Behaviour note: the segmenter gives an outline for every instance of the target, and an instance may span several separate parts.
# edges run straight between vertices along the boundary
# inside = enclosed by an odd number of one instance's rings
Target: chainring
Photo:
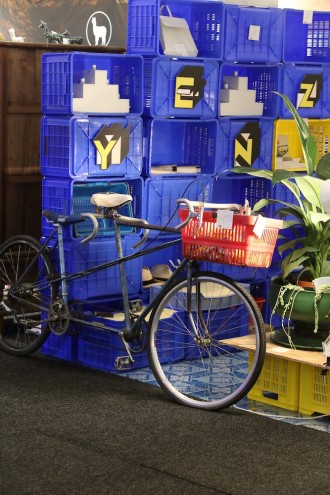
[[[67,306],[61,298],[57,298],[52,304],[50,311],[50,316],[49,327],[50,331],[56,335],[62,335],[66,333],[69,327],[70,319],[70,315]]]

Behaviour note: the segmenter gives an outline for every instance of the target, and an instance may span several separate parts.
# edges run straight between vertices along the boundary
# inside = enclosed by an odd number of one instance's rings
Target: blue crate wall
[[[125,117],[110,118],[95,116],[88,117],[84,116],[43,116],[41,122],[41,173],[46,176],[78,178],[116,177],[136,177],[140,175],[142,170],[143,150],[143,126],[141,117],[129,115]],[[101,154],[94,143],[94,138],[99,140],[105,150],[109,144],[110,135],[116,143],[109,153],[104,154],[101,162]]]
[[[292,63],[285,63],[280,69],[280,78],[279,91],[287,96],[296,108],[300,116],[304,118],[329,118],[330,114],[330,66],[326,65],[299,65]],[[282,99],[279,97],[279,117],[286,119],[292,118],[291,114],[286,108]]]
[[[129,100],[129,112],[117,108],[109,109],[105,98],[102,111],[95,111],[92,104],[90,111],[82,112],[89,115],[94,114],[112,115],[127,114],[141,115],[144,107],[144,99],[143,60],[141,56],[135,55],[75,52],[68,53],[45,53],[42,57],[42,110],[43,114],[71,115],[75,113],[73,100],[75,84],[79,84],[86,70],[90,70],[95,66],[97,70],[107,71],[109,84],[118,86],[118,91],[121,99]],[[102,87],[98,90],[102,94]]]
[[[223,56],[223,61],[235,62],[277,63],[281,61],[282,57],[283,23],[283,10],[278,8],[270,8],[242,7],[238,5],[225,5],[225,32]]]
[[[66,270],[67,275],[91,269],[98,265],[114,261],[118,258],[117,251],[116,242],[114,238],[97,238],[85,244],[81,244],[80,240],[65,241],[64,246],[64,251]],[[121,295],[122,289],[120,275],[119,264],[81,276],[69,282],[68,287],[68,291],[70,300],[83,301],[98,301],[102,298],[113,299]],[[139,294],[142,289],[142,256],[126,262],[126,276],[128,292],[130,296]],[[122,236],[123,256],[128,256],[136,253],[135,244],[141,239],[137,233],[132,235]],[[59,258],[58,247],[55,245],[52,252],[52,258],[59,273]]]
[[[164,119],[158,118],[145,121],[145,166],[144,170],[145,176],[170,176],[177,177],[182,175],[186,176],[191,175],[214,175],[217,163],[218,123],[216,119],[207,120],[185,119]]]
[[[95,206],[89,201],[93,193],[108,193],[112,192],[132,195],[133,200],[129,203],[118,210],[123,215],[143,218],[144,214],[143,203],[143,195],[144,183],[141,177],[125,179],[112,178],[108,180],[99,181],[95,180],[83,181],[68,179],[45,177],[42,182],[42,210],[50,210],[65,215],[87,213],[95,213]],[[68,240],[88,235],[92,230],[92,222],[88,218],[86,221],[70,226],[66,226],[63,230],[64,238]],[[109,219],[98,218],[99,229],[98,236],[114,236],[114,228],[112,223]],[[42,218],[42,235],[47,236],[52,232],[52,225],[46,221],[44,215]],[[134,233],[135,229],[130,226],[122,226],[120,231],[124,234]]]
[[[244,175],[238,175],[220,175],[214,179],[212,191],[212,202],[217,203],[226,203],[244,204],[246,198],[249,202],[252,209],[260,199],[267,198],[271,198],[272,191],[271,190],[272,186],[270,181],[266,179]],[[262,210],[265,216],[272,217],[272,211],[269,205]]]
[[[272,166],[274,124],[272,119],[263,118],[246,120],[241,119],[219,118],[219,137],[217,143],[217,154],[218,158],[217,162],[216,175],[223,172],[231,169],[235,166],[252,166],[256,168],[271,170]]]
[[[205,118],[209,119],[217,117],[219,74],[219,63],[215,60],[195,60],[191,58],[184,60],[175,60],[168,58],[155,58],[152,63],[152,68],[150,114],[155,117]],[[181,95],[179,90],[189,91],[189,97],[185,94]],[[149,88],[145,91],[149,94]]]
[[[223,20],[224,12],[224,8],[223,3],[217,0],[181,0],[175,1],[171,0],[166,3],[174,17],[184,18],[187,22],[190,31],[198,50],[198,57],[207,58],[221,59],[223,50],[224,24]],[[166,9],[161,9],[161,0],[129,0],[128,5],[127,36],[127,52],[149,56],[154,56],[163,55],[163,50],[160,43],[160,32],[159,19],[160,15],[167,15]]]
[[[330,63],[330,47],[329,43],[330,35],[330,12],[325,11],[321,12],[320,11],[289,9],[284,9],[283,55],[283,61],[304,64],[325,64]]]
[[[184,197],[194,201],[210,201],[213,181],[212,177],[203,176],[205,177],[185,177],[179,178],[169,177],[147,178],[145,181],[145,204],[146,218],[149,223],[167,226],[174,227],[179,223],[177,199]],[[150,231],[150,236],[156,236],[155,232]]]
[[[219,73],[219,104],[218,117],[254,118],[259,117],[276,118],[278,111],[278,97],[274,92],[279,90],[279,64],[247,64],[221,63]],[[229,86],[228,90],[231,90],[228,96],[230,105],[229,109],[224,107],[225,99],[223,91],[227,83]],[[241,89],[239,85],[244,83],[239,82],[237,78],[248,78],[244,82],[248,86]],[[262,104],[262,108],[255,108],[254,102]],[[248,101],[250,106],[246,106]]]

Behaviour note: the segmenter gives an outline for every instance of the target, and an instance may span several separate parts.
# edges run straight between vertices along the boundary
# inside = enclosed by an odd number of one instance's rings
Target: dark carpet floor
[[[329,463],[330,455],[329,434],[301,426],[296,426],[234,409],[229,409],[223,412],[206,412],[180,406],[170,401],[161,389],[130,379],[83,368],[42,356],[19,358],[0,353],[1,438],[0,455],[0,491],[1,495],[22,494],[118,494],[161,495],[165,494],[192,495],[216,494],[237,495],[313,495],[330,493]]]

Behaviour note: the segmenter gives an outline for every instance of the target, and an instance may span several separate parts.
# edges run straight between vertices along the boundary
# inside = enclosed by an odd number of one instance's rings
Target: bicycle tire
[[[9,239],[0,246],[0,349],[10,354],[22,356],[27,356],[39,349],[49,335],[48,320],[50,308],[57,294],[58,286],[50,281],[55,273],[53,264],[47,252],[40,253],[41,243],[32,237],[21,235]]]
[[[250,293],[237,282],[223,275],[211,272],[198,272],[193,275],[193,289],[191,317],[187,310],[187,279],[177,281],[167,289],[160,303],[154,309],[151,316],[147,339],[147,349],[150,365],[154,375],[159,384],[172,399],[184,405],[209,410],[227,408],[245,397],[255,383],[261,371],[264,360],[266,344],[263,318],[257,305]],[[255,348],[255,352],[248,352],[232,342],[230,339],[247,336]],[[198,335],[194,334],[193,325],[197,325]]]

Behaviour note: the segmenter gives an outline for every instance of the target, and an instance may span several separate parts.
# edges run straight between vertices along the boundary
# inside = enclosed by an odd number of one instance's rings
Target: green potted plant
[[[254,211],[259,211],[267,205],[275,205],[275,214],[284,221],[283,232],[279,237],[280,241],[276,247],[281,257],[281,274],[271,279],[269,302],[274,313],[281,316],[281,329],[272,332],[271,337],[273,341],[283,345],[293,345],[298,348],[321,350],[323,341],[330,333],[330,290],[329,286],[330,268],[330,216],[325,209],[323,197],[330,197],[330,180],[330,153],[326,153],[318,160],[317,145],[305,120],[300,117],[297,111],[287,96],[277,92],[283,100],[287,108],[293,116],[301,143],[305,166],[305,173],[281,169],[272,171],[243,167],[236,167],[232,170],[236,173],[245,173],[270,180],[275,188],[280,183],[291,192],[294,202],[266,198],[259,201],[254,207]],[[312,288],[301,288],[301,281],[312,282]],[[314,283],[317,279],[316,288]]]

